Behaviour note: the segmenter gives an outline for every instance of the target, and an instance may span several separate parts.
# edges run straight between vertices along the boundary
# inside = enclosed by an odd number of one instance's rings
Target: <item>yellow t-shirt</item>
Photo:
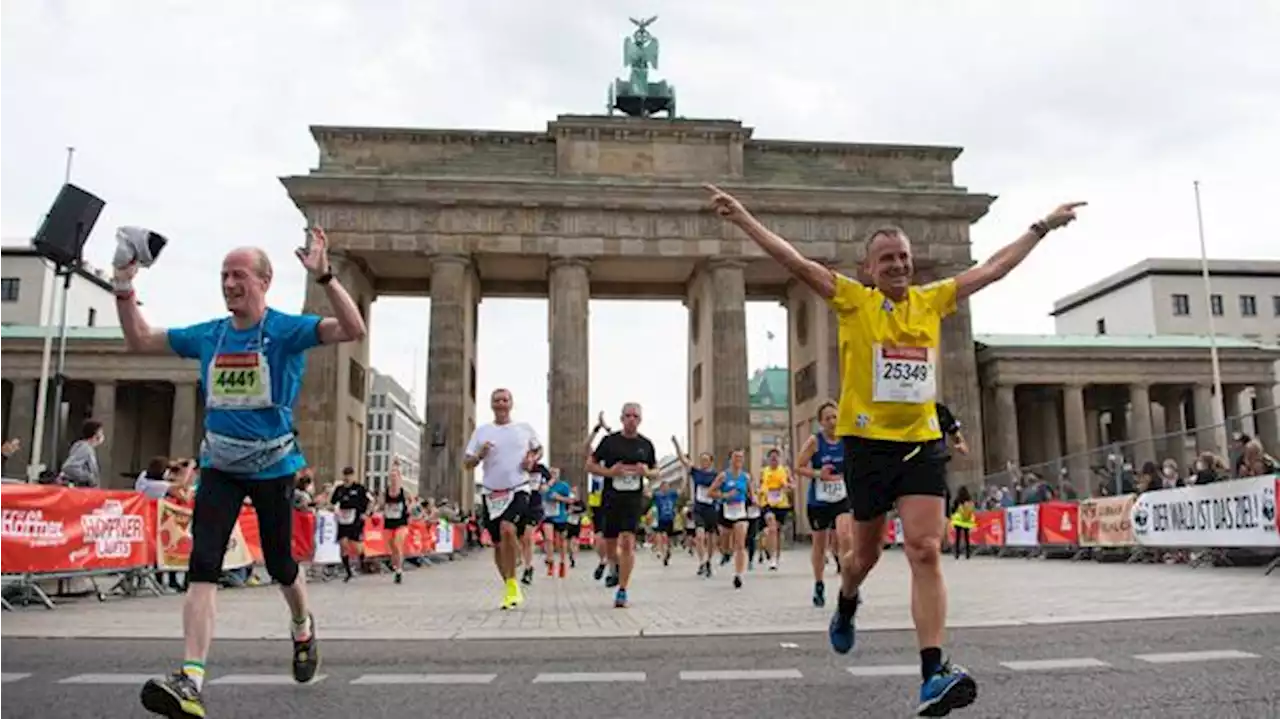
[[[871,288],[836,272],[835,292],[829,303],[838,319],[842,379],[837,428],[838,435],[911,443],[941,438],[936,411],[937,377],[940,367],[939,349],[942,318],[956,311],[957,287],[954,278],[909,288],[907,301],[896,304],[876,288]]]
[[[790,504],[789,494],[786,490],[787,472],[784,467],[770,468],[766,467],[761,472],[761,493],[763,497],[762,505],[777,508],[788,508]],[[775,499],[771,501],[768,496],[771,492],[775,494]]]

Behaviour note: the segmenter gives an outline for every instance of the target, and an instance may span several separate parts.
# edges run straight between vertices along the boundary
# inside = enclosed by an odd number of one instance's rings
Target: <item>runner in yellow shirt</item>
[[[946,624],[945,585],[939,560],[946,486],[946,461],[931,449],[941,437],[935,406],[942,318],[955,312],[958,303],[1010,273],[1050,231],[1072,222],[1081,203],[1063,204],[989,259],[958,274],[923,286],[912,285],[913,265],[910,239],[900,227],[880,227],[867,235],[862,268],[872,287],[803,256],[795,247],[760,223],[732,196],[708,184],[715,212],[735,225],[794,276],[826,300],[838,319],[841,379],[837,432],[845,445],[845,477],[855,520],[853,549],[842,562],[842,587],[828,633],[834,651],[848,653],[855,643],[854,619],[860,585],[880,558],[887,514],[895,507],[904,527],[905,553],[911,566],[913,618],[920,647],[922,680],[917,711],[919,716],[942,716],[976,701],[977,684],[965,669],[944,659],[941,648]]]
[[[767,467],[761,471],[760,481],[762,490],[765,524],[766,528],[764,546],[769,556],[769,571],[777,571],[780,554],[780,528],[786,521],[791,509],[792,479],[788,468],[782,465],[780,452],[777,448],[767,451]]]

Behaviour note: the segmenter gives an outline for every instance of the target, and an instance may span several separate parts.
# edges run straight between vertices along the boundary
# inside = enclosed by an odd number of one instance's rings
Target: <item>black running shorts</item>
[[[945,497],[947,492],[946,472],[947,460],[937,452],[936,442],[908,443],[846,436],[842,438],[845,452],[845,479],[854,518],[859,521],[868,521],[885,515],[893,509],[898,499],[907,496],[928,496]]]

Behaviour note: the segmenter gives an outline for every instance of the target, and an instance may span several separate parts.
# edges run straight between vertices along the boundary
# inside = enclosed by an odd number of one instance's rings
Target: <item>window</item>
[[[1245,317],[1253,317],[1257,315],[1257,308],[1256,297],[1252,295],[1239,295],[1240,314]]]
[[[1272,296],[1273,304],[1273,315],[1280,318],[1280,295],[1276,295]]]
[[[96,308],[89,308],[88,310],[87,327],[96,327],[96,322],[97,312]]]
[[[697,402],[702,398],[702,379],[701,364],[699,363],[693,368],[691,383],[692,387],[693,401]]]
[[[20,285],[20,278],[4,278],[0,280],[0,301],[9,302],[15,302],[19,299]]]
[[[1220,317],[1224,315],[1223,300],[1222,295],[1218,294],[1212,294],[1210,298],[1211,311],[1214,317]]]
[[[1174,316],[1190,316],[1190,311],[1189,296],[1186,294],[1172,294],[1173,312]]]
[[[1106,335],[1106,323],[1105,318],[1098,318],[1095,323],[1096,330],[1096,334],[1101,335]]]

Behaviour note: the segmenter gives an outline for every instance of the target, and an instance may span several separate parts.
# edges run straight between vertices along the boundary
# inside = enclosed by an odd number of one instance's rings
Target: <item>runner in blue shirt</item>
[[[560,560],[559,575],[562,578],[566,577],[568,560],[568,542],[570,506],[576,499],[568,482],[563,479],[559,468],[551,468],[553,481],[545,491],[544,502],[546,518],[552,527],[553,533],[552,542]],[[548,564],[548,577],[556,574],[554,556]]]
[[[170,353],[200,362],[200,386],[206,408],[200,460],[200,479],[192,521],[192,546],[183,614],[186,655],[180,670],[165,678],[148,680],[141,693],[142,705],[153,713],[172,718],[206,716],[201,693],[215,619],[215,595],[223,558],[245,499],[250,499],[258,515],[265,568],[281,589],[292,614],[292,676],[298,683],[312,680],[319,666],[314,618],[309,610],[304,582],[291,553],[293,476],[306,465],[295,436],[293,406],[301,389],[306,351],[318,345],[361,340],[367,331],[359,308],[331,271],[324,233],[317,228],[310,230],[310,242],[295,253],[334,311],[334,317],[289,314],[267,307],[266,294],[273,280],[272,264],[263,249],[244,247],[229,252],[221,264],[221,288],[229,316],[170,331],[151,327],[141,314],[132,283],[139,267],[134,262],[115,269],[114,282],[119,321],[129,351],[141,353]]]
[[[676,508],[679,498],[679,492],[675,487],[675,481],[662,483],[652,496],[652,503],[657,513],[657,530],[656,534],[658,549],[663,559],[664,566],[668,566],[671,558],[671,539],[675,534],[675,524]]]

